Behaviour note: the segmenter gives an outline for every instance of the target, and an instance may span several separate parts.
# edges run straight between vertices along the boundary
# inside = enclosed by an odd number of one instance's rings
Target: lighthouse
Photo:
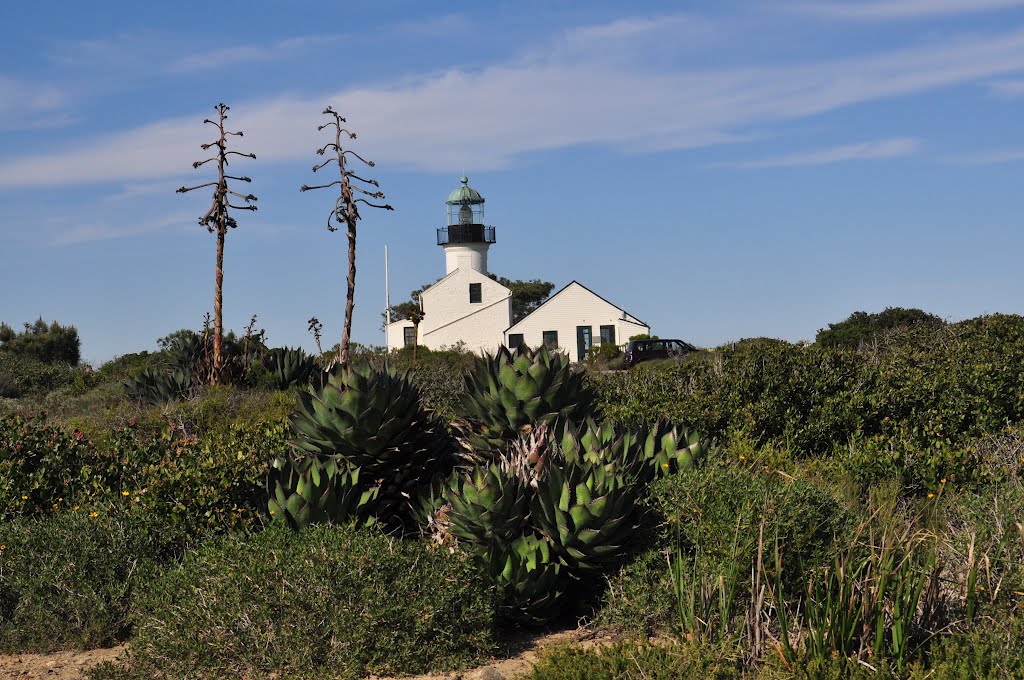
[[[459,187],[452,191],[445,203],[447,208],[447,226],[437,229],[437,244],[443,247],[445,253],[446,275],[458,269],[471,269],[484,274],[488,274],[487,257],[489,246],[495,242],[495,227],[484,225],[484,206],[485,200],[478,191],[469,186],[468,177],[463,176]]]

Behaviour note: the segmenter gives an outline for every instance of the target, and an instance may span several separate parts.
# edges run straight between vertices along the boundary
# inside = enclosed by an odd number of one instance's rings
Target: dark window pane
[[[545,347],[552,348],[558,348],[558,335],[557,331],[551,331],[543,331],[543,343]]]
[[[416,345],[416,328],[412,326],[403,328],[404,342],[404,346],[409,347]]]
[[[615,345],[615,326],[611,325],[602,325],[600,328],[601,345]]]
[[[480,283],[470,283],[469,286],[469,291],[470,303],[482,303],[482,292]]]
[[[524,338],[523,334],[510,334],[508,340],[508,345],[509,349],[515,349],[522,345]]]

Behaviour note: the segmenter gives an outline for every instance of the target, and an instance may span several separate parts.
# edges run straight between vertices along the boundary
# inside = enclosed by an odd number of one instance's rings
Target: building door
[[[592,346],[592,326],[577,326],[577,339],[578,361],[582,361],[586,359],[588,351]]]

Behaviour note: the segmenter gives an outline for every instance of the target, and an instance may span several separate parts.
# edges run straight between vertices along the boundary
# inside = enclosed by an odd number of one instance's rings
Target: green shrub
[[[880,334],[899,328],[907,328],[919,326],[935,328],[945,325],[944,319],[916,308],[907,309],[898,307],[890,307],[879,313],[870,314],[862,311],[855,312],[842,322],[828,324],[828,329],[819,330],[814,341],[821,346],[855,349],[866,343],[874,342]]]
[[[70,432],[46,424],[41,417],[21,414],[0,415],[0,519],[46,512],[84,491],[79,469],[88,461],[90,444],[79,430]]]
[[[664,548],[656,546],[642,552],[608,577],[608,584],[602,596],[601,608],[597,613],[597,623],[633,635],[643,636],[668,630],[673,623],[676,604],[668,563],[668,555]]]
[[[482,660],[493,648],[494,601],[492,588],[464,554],[432,549],[420,542],[404,542],[378,534],[360,533],[343,527],[323,526],[298,532],[275,526],[255,536],[227,538],[206,544],[152,584],[140,605],[141,617],[131,646],[132,666],[140,676],[150,677],[157,672],[174,677],[265,677],[271,673],[298,678],[332,676],[354,679],[368,673],[402,674],[455,669]]]
[[[77,330],[74,326],[63,326],[55,321],[48,325],[41,317],[31,324],[25,322],[23,332],[17,332],[10,326],[5,323],[0,323],[0,352],[26,357],[30,357],[44,363],[58,363],[70,366],[77,366],[80,358],[80,342]]]
[[[0,351],[0,397],[15,398],[26,396],[39,396],[61,387],[71,386],[79,393],[87,388],[91,380],[82,369],[77,369],[61,363],[46,363],[35,358],[10,352]]]
[[[151,546],[133,524],[101,515],[92,516],[83,509],[39,518],[0,521],[0,652],[47,651],[108,646],[126,639],[131,627],[130,611],[136,588],[152,573]]]
[[[731,655],[725,649],[684,645],[654,644],[623,641],[608,646],[586,649],[565,645],[557,645],[545,650],[529,678],[533,680],[675,680],[682,678],[704,678],[708,680],[721,680],[744,677],[737,655]]]

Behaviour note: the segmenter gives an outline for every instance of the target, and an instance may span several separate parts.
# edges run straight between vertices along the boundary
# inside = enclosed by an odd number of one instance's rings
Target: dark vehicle
[[[680,357],[697,350],[694,346],[684,341],[676,339],[655,339],[651,340],[633,340],[628,343],[625,350],[624,364],[627,368],[643,361],[673,357]]]

